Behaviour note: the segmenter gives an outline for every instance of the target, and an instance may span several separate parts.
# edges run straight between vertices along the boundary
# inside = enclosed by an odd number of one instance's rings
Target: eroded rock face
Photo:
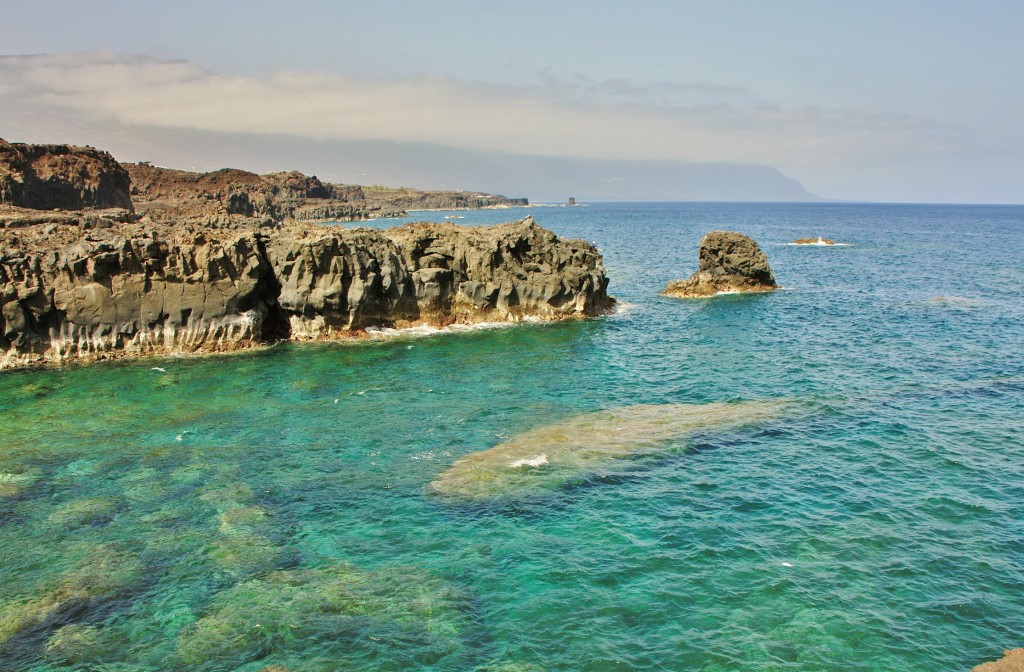
[[[282,339],[330,339],[348,336],[370,327],[521,319],[528,316],[551,319],[602,314],[612,303],[600,254],[587,242],[561,239],[529,219],[488,228],[422,223],[387,231],[345,229],[302,224],[272,227],[162,228],[138,221],[83,233],[78,226],[36,224],[2,231],[0,250],[0,368],[168,352],[224,351]]]
[[[109,153],[91,148],[62,145],[37,145],[16,143],[12,144],[0,139],[0,202],[19,207],[41,210],[61,209],[65,210],[100,209],[115,208],[132,211],[133,207],[130,195],[130,179],[128,173]]]
[[[705,235],[700,242],[698,270],[689,279],[671,281],[662,293],[668,296],[683,298],[692,298],[713,296],[720,293],[772,292],[777,286],[766,256],[752,239],[742,234],[728,231],[714,231]]]

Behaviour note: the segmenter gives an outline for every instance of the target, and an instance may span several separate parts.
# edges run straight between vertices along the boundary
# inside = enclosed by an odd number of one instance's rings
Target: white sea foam
[[[372,338],[381,340],[397,338],[426,337],[448,333],[457,333],[488,330],[513,327],[518,322],[481,322],[470,324],[454,324],[442,327],[427,325],[422,325],[400,329],[381,327],[368,327],[365,332]],[[531,316],[522,318],[521,322],[543,322],[542,318]]]
[[[520,468],[526,466],[533,467],[537,467],[548,463],[548,459],[546,454],[542,454],[531,458],[526,458],[514,461],[509,463],[508,466],[512,468]]]
[[[822,247],[836,247],[851,246],[852,244],[848,243],[838,242],[828,243],[823,238],[819,237],[817,241],[808,243],[801,243],[793,242],[785,243],[786,245],[793,246],[809,247],[813,246]]]

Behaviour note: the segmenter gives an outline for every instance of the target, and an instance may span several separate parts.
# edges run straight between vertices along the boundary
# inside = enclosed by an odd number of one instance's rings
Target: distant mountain
[[[580,201],[651,200],[755,201],[802,201],[819,200],[798,182],[772,167],[752,165],[639,160],[604,160],[526,155],[466,149],[432,144],[383,141],[317,141],[297,137],[218,133],[171,129],[106,129],[98,127],[79,127],[74,138],[16,138],[28,142],[85,142],[108,149],[119,161],[148,161],[154,164],[187,170],[208,171],[230,166],[260,173],[295,169],[331,182],[368,185],[406,186],[434,190],[472,190],[529,198],[531,202],[564,201],[571,195]]]

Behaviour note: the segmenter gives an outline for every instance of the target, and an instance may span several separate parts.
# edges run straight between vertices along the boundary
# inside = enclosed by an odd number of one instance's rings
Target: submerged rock
[[[745,235],[729,231],[714,231],[705,235],[700,242],[698,270],[688,279],[669,282],[662,294],[679,298],[690,298],[707,297],[722,293],[758,293],[774,291],[777,286],[766,256],[754,240]]]
[[[91,499],[78,500],[62,505],[49,516],[48,521],[56,527],[63,529],[73,529],[88,525],[100,524],[108,522],[114,517],[118,507],[118,502],[110,498],[89,498]]]
[[[178,653],[187,669],[204,670],[233,669],[242,663],[259,661],[273,666],[298,653],[306,658],[341,659],[362,663],[377,669],[413,669],[445,662],[444,669],[453,669],[452,660],[462,652],[464,632],[469,628],[468,600],[450,584],[418,569],[396,568],[373,572],[360,571],[349,565],[340,563],[319,569],[272,572],[262,578],[246,581],[217,595],[204,616],[181,632]]]
[[[794,240],[791,244],[796,245],[824,245],[831,246],[836,244],[835,240],[819,237],[815,238],[802,238]]]
[[[1005,650],[1003,658],[996,661],[988,662],[975,667],[971,672],[1024,672],[1024,648],[1016,648],[1018,649]]]
[[[433,491],[443,496],[463,500],[478,500],[535,494],[591,477],[612,461],[661,450],[667,442],[685,437],[698,430],[735,427],[767,420],[778,416],[788,404],[780,401],[754,401],[741,403],[639,405],[611,409],[575,416],[559,422],[524,432],[490,449],[462,456],[431,483]]]
[[[83,560],[78,568],[65,574],[41,594],[0,606],[0,660],[6,643],[19,634],[37,630],[46,630],[65,624],[73,615],[87,613],[94,601],[123,594],[140,582],[143,576],[143,569],[137,555],[115,546],[100,546]]]
[[[23,469],[18,469],[0,471],[0,498],[7,498],[14,497],[21,493],[24,489],[33,484],[37,478],[36,472],[32,470]]]

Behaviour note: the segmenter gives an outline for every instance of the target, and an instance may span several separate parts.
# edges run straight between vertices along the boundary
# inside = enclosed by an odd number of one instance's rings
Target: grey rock
[[[561,239],[529,219],[488,228],[422,223],[383,231],[294,224],[276,229],[210,229],[193,233],[180,229],[161,234],[139,227],[96,232],[65,245],[25,252],[0,248],[0,368],[47,363],[177,352],[232,350],[282,339],[314,340],[348,337],[371,327],[486,321],[512,321],[530,317],[549,319],[599,315],[615,302],[607,294],[608,282],[599,252],[587,242]]]
[[[756,293],[773,291],[778,287],[766,256],[754,240],[743,234],[727,231],[714,231],[705,235],[700,242],[698,271],[685,280],[671,281],[662,293],[669,296],[681,298],[693,298],[713,296],[719,293]]]

